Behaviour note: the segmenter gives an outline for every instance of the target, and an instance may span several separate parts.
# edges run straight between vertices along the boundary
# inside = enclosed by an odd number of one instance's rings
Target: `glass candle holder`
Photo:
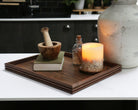
[[[82,45],[82,63],[80,67],[80,70],[84,72],[93,73],[99,72],[103,70],[103,64],[104,58],[103,60],[104,53],[103,44],[99,43],[86,43]]]

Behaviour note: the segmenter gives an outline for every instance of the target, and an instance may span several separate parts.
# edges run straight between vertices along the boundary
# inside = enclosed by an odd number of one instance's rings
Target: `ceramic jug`
[[[112,3],[112,5],[101,14],[98,20],[98,33],[99,41],[104,44],[105,61],[116,63],[121,64],[123,68],[130,68],[137,67],[138,65],[138,7],[136,4],[136,0],[117,0]]]

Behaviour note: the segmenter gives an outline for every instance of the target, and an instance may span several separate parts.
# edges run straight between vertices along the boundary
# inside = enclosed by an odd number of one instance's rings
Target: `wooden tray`
[[[104,68],[102,72],[97,73],[93,75],[81,73],[78,66],[73,66],[72,63],[71,54],[69,53],[65,53],[65,62],[64,60],[63,70],[59,72],[36,72],[32,70],[34,59],[36,59],[37,55],[35,56],[30,57],[26,58],[11,62],[5,63],[5,69],[16,73],[17,74],[22,75],[24,76],[32,79],[43,83],[54,87],[60,89],[64,91],[72,94],[77,92],[87,87],[92,85],[93,84],[111,76],[121,71],[121,67],[120,65],[106,62],[104,64]]]

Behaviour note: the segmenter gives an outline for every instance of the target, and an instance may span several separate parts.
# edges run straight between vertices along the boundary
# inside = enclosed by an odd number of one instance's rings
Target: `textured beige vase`
[[[138,7],[136,4],[136,0],[118,0],[118,1],[113,3],[112,6],[102,13],[99,18],[98,23],[98,31],[99,41],[104,44],[105,49],[105,60],[108,61],[115,63],[121,64],[123,68],[128,68],[137,67],[138,65]]]

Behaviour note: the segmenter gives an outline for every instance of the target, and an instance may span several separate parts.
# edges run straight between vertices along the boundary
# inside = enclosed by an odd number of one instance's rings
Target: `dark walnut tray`
[[[71,54],[69,53],[65,53],[65,58],[63,68],[63,70],[59,72],[36,72],[32,70],[34,58],[35,60],[37,56],[38,55],[30,57],[11,62],[5,63],[5,69],[11,71],[15,73],[32,79],[43,83],[59,89],[72,94],[77,92],[89,86],[113,75],[121,71],[121,67],[120,65],[106,62],[104,63],[104,67],[103,71],[95,74],[94,75],[81,73],[78,66],[73,66],[72,63]]]

